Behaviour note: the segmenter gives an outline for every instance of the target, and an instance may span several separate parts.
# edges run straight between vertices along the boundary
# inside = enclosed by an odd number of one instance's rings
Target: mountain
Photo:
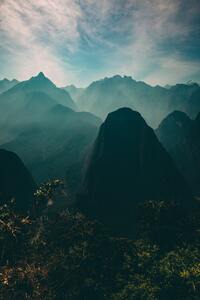
[[[186,113],[191,117],[193,118],[197,116],[197,115],[200,110],[200,105],[199,101],[192,100],[196,94],[200,96],[200,86],[196,83],[191,83],[187,84],[176,84],[174,87],[173,85],[169,91],[170,93],[169,109],[169,113],[177,110],[182,111]]]
[[[196,114],[200,111],[199,96],[196,96],[195,100],[190,101],[194,94],[200,92],[200,88],[198,84],[180,84],[167,88],[159,86],[153,87],[143,82],[137,81],[127,76],[122,77],[118,75],[111,78],[107,78],[94,82],[86,88],[80,97],[77,102],[80,108],[83,110],[89,111],[99,116],[104,119],[108,113],[118,108],[126,106],[138,111],[143,115],[148,124],[155,128],[156,128],[163,119],[171,112],[175,110],[181,110],[190,114]]]
[[[158,140],[152,128],[149,127],[139,113],[128,108],[122,108],[109,114],[104,122],[101,126],[90,157],[85,175],[82,191],[78,201],[78,207],[90,216],[99,220],[110,227],[113,231],[122,234],[133,233],[135,221],[137,218],[138,206],[146,200],[165,200],[179,202],[186,208],[192,195],[183,178],[177,170],[172,159]]]
[[[76,104],[83,93],[85,89],[83,88],[77,88],[77,87],[73,85],[70,85],[63,88],[63,89],[67,91],[75,102]]]
[[[16,203],[16,209],[22,212],[29,210],[33,205],[33,194],[36,186],[32,177],[28,170],[25,166],[21,160],[15,153],[7,151],[0,149],[0,204],[5,203],[15,197]]]
[[[64,178],[68,168],[73,165],[82,161],[85,154],[96,136],[101,120],[90,113],[82,112],[76,112],[69,108],[59,104],[58,104],[44,111],[40,119],[37,123],[24,129],[16,138],[0,146],[3,148],[11,151],[15,151],[23,160],[31,171],[35,179],[39,182],[54,178],[60,177]]]
[[[185,113],[179,111],[175,111],[166,117],[161,123],[157,129],[156,133],[159,139],[173,158],[177,166],[180,171],[184,176],[188,183],[191,187],[195,196],[200,196],[200,138],[200,112],[195,120],[191,120]]]
[[[37,76],[33,77],[26,81],[21,82],[15,86],[11,89],[4,93],[0,96],[0,103],[6,101],[13,104],[12,101],[18,101],[22,102],[25,101],[26,96],[30,93],[37,92],[42,92],[46,94],[56,101],[55,102],[69,107],[73,109],[77,109],[73,101],[68,93],[62,89],[56,87],[54,83],[47,78],[41,71]],[[16,100],[19,99],[20,97],[20,100]]]
[[[17,153],[23,160],[32,173],[37,182],[45,181],[52,178],[59,177],[65,178],[68,168],[75,164],[81,164],[84,154],[96,136],[101,120],[90,113],[84,112],[77,112],[73,109],[77,107],[67,92],[62,89],[57,88],[43,73],[39,73],[36,77],[32,77],[30,80],[22,82],[0,96],[0,127],[2,134],[0,140],[0,144],[2,148]]]
[[[76,109],[76,106],[71,98],[67,92],[63,90],[56,87],[49,79],[45,77],[43,73],[39,73],[36,77],[32,77],[32,78],[26,81],[22,82],[0,95],[0,127],[2,134],[0,141],[0,143],[6,142],[17,136],[22,130],[25,126],[29,126],[33,123],[37,122],[41,115],[44,110],[49,109],[57,104],[62,104],[73,109]]]
[[[13,87],[19,83],[16,79],[10,80],[9,80],[5,78],[6,79],[0,80],[0,94],[8,90]]]

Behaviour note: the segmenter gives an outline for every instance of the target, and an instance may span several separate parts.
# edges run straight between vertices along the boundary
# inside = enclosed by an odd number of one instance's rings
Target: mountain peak
[[[36,76],[32,76],[30,80],[46,80],[50,81],[45,75],[43,72],[39,72]]]
[[[17,83],[18,83],[18,80],[14,79],[8,80],[10,79],[5,78],[1,80],[0,81],[0,82],[9,83],[14,83],[12,84]]]
[[[186,113],[182,111],[176,110],[174,111],[167,116],[166,119],[169,118],[167,119],[172,119],[176,121],[189,121],[190,119]]]
[[[5,77],[2,81],[3,82],[7,82],[5,83],[10,82],[7,78],[6,79]]]
[[[36,76],[33,76],[29,79],[31,80],[26,81],[27,84],[27,82],[32,84],[34,83],[35,84],[41,83],[42,84],[46,83],[44,84],[49,84],[54,85],[54,84],[48,77],[47,78],[43,72],[39,72]]]
[[[45,76],[43,72],[39,72],[37,76],[36,77],[44,78]]]
[[[122,121],[131,120],[139,120],[144,122],[144,120],[140,114],[139,112],[135,111],[130,108],[126,107],[122,107],[113,112],[109,113],[106,120],[124,120]]]
[[[158,128],[158,130],[165,128],[167,129],[172,128],[170,129],[174,130],[174,126],[176,126],[176,128],[185,128],[190,126],[192,122],[192,121],[186,113],[181,111],[176,110],[169,114],[160,124]]]

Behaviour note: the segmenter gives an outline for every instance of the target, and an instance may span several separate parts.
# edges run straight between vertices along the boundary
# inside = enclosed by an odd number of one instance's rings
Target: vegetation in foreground
[[[59,188],[59,182],[54,182],[42,186],[36,194],[37,206],[34,212],[24,215],[15,212],[15,201],[0,206],[0,299],[27,300],[63,300],[133,300],[137,299],[152,300],[195,300],[200,299],[200,250],[198,233],[199,227],[198,209],[190,211],[187,217],[182,218],[173,213],[175,211],[180,213],[179,208],[175,209],[172,203],[148,201],[141,208],[141,220],[136,225],[138,234],[134,240],[126,238],[111,237],[108,231],[100,224],[75,211],[63,210],[48,211],[43,204],[51,202],[53,193],[52,189]]]

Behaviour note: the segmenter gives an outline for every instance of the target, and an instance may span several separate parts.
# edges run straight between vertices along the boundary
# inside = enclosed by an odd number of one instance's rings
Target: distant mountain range
[[[60,104],[71,108],[76,110],[76,106],[69,94],[65,91],[56,87],[49,79],[45,77],[43,73],[39,73],[38,75],[26,81],[21,82],[16,85],[10,89],[0,95],[0,127],[2,134],[0,138],[0,143],[2,143],[11,140],[13,136],[17,136],[25,127],[31,124],[41,120],[42,113],[55,105]]]
[[[191,120],[185,113],[179,111],[175,111],[166,117],[161,123],[156,131],[157,136],[161,142],[170,154],[174,160],[181,173],[185,176],[185,178],[190,186],[192,187],[194,195],[200,197],[200,112],[197,116],[195,120]]]
[[[195,194],[199,196],[199,147],[198,140],[199,132],[197,128],[199,117],[196,117],[200,109],[200,103],[199,99],[200,88],[198,84],[194,83],[163,87],[158,86],[152,87],[143,82],[138,82],[129,77],[116,76],[95,82],[85,89],[79,89],[72,85],[64,88],[57,88],[42,72],[28,80],[19,83],[15,81],[15,86],[11,86],[8,90],[0,94],[0,144],[3,149],[16,152],[30,170],[37,182],[41,182],[56,177],[66,178],[75,193],[81,180],[82,170],[85,166],[84,159],[95,139],[100,125],[102,121],[98,116],[105,118],[109,112],[123,106],[136,110],[144,117],[145,122],[140,115],[132,112],[129,108],[109,115],[100,132],[103,138],[97,137],[101,145],[100,153],[104,144],[104,129],[109,123],[114,124],[115,120],[112,116],[120,115],[115,124],[119,132],[114,129],[111,130],[110,140],[124,157],[117,157],[115,161],[123,162],[126,156],[123,152],[123,138],[139,161],[142,158],[150,154],[154,157],[151,147],[155,147],[155,153],[160,157],[156,151],[160,148],[163,156],[161,164],[166,169],[166,153],[162,147],[154,137],[149,145],[150,134],[137,141],[133,127],[142,135],[151,131],[147,124],[156,127],[163,121],[155,132],[176,163],[178,169],[183,175]],[[129,136],[125,137],[131,131],[132,137],[141,153],[140,156],[128,141]],[[174,165],[172,161],[172,170],[160,174],[158,169],[155,176],[164,178],[174,172]],[[146,162],[150,167],[148,172],[152,172],[159,164],[155,157],[155,162],[150,165],[150,159]],[[157,191],[162,197],[162,183],[164,188],[164,183],[159,182]],[[171,117],[165,117],[175,109],[183,112],[173,112]],[[107,164],[108,166],[114,160],[114,155]],[[173,122],[173,116],[177,117],[177,122]],[[156,198],[156,194],[151,191],[152,197]],[[137,120],[132,126],[132,118]],[[166,177],[166,182],[171,182],[170,178]],[[147,182],[146,177],[140,180]],[[122,128],[118,125],[122,121]],[[113,154],[117,150],[112,148]],[[197,120],[192,121],[190,117]],[[127,124],[131,125],[129,130]],[[138,191],[134,190],[136,196]],[[143,124],[141,128],[138,124]],[[113,124],[110,128],[115,128]],[[187,160],[187,155],[191,157]],[[179,123],[183,125],[178,127]],[[189,116],[184,113],[186,111]]]
[[[75,102],[76,104],[79,100],[79,99],[83,93],[85,89],[83,88],[77,88],[77,87],[73,85],[70,85],[62,88],[67,91]]]
[[[0,139],[2,148],[15,152],[20,156],[31,171],[37,182],[41,182],[50,178],[59,177],[64,177],[68,167],[79,162],[89,146],[95,138],[101,120],[90,113],[84,112],[75,112],[76,106],[67,91],[56,87],[43,73],[39,73],[36,77],[33,77],[29,80],[22,82],[0,95],[0,128],[2,133]]]
[[[126,106],[138,111],[142,114],[145,119],[152,127],[156,128],[163,119],[165,117],[171,112],[175,110],[180,110],[188,113],[191,117],[195,117],[200,110],[200,103],[199,99],[200,93],[200,89],[199,85],[195,83],[189,84],[178,84],[174,86],[165,88],[160,86],[153,87],[143,82],[137,81],[127,76],[122,77],[118,75],[111,78],[107,78],[94,82],[85,89],[77,102],[80,109],[92,112],[104,119],[108,113],[118,108]]]
[[[86,172],[81,195],[78,204],[81,209],[91,217],[99,220],[108,226],[114,231],[121,234],[128,234],[134,232],[135,221],[138,217],[138,209],[140,204],[147,200],[155,200],[173,201],[176,203],[182,203],[183,208],[189,206],[192,196],[190,190],[182,176],[179,172],[170,156],[158,140],[152,128],[149,127],[139,113],[127,108],[123,108],[109,114],[105,121],[101,126],[100,130],[92,151]]]
[[[5,78],[6,79],[0,80],[0,94],[8,90],[13,87],[19,83],[20,82],[15,79],[11,80],[9,80]]]
[[[44,181],[50,178],[64,178],[68,167],[73,165],[83,159],[84,153],[86,153],[88,148],[95,138],[97,133],[98,127],[101,122],[101,120],[89,113],[74,112],[74,111],[61,105],[56,105],[44,113],[41,121],[31,127],[25,129],[16,138],[1,146],[4,148],[11,151],[15,151],[23,160],[31,171],[38,182]]]
[[[153,87],[141,81],[137,81],[128,75],[123,77],[118,75],[110,78],[106,78],[92,83],[86,88],[79,88],[73,85],[69,85],[62,88],[57,88],[41,71],[38,75],[17,85],[14,89],[7,90],[7,94],[0,95],[0,103],[4,102],[1,98],[5,98],[5,102],[9,102],[11,97],[23,99],[30,94],[29,98],[40,99],[49,96],[50,98],[58,103],[71,108],[74,110],[87,111],[92,113],[103,119],[105,119],[108,113],[113,111],[121,107],[129,107],[141,113],[150,126],[156,128],[167,115],[175,110],[179,110],[188,114],[191,118],[195,118],[200,109],[200,87],[197,83],[191,82],[184,84],[177,84],[173,86],[168,85],[164,87],[158,86]],[[14,79],[13,83],[8,81],[11,87],[17,83]],[[1,84],[3,80],[0,84],[0,93],[1,91]]]

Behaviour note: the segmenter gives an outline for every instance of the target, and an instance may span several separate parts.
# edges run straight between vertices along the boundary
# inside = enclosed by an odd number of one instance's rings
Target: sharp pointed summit
[[[24,82],[30,83],[29,82],[33,83],[33,82],[38,84],[40,81],[42,84],[46,84],[54,86],[56,85],[47,77],[45,75],[43,72],[39,72],[36,76],[32,76],[30,79],[30,80]]]
[[[38,77],[46,77],[43,72],[39,72],[37,76]]]
[[[39,79],[46,79],[50,81],[52,81],[46,76],[45,75],[43,72],[39,72],[37,75],[32,77],[32,78]]]
[[[0,108],[3,113],[3,109],[13,114],[12,109],[13,109],[15,114],[19,113],[25,115],[24,108],[30,98],[31,93],[31,99],[37,99],[37,104],[43,106],[43,99],[49,97],[54,101],[54,105],[61,104],[70,108],[76,111],[76,106],[68,92],[62,89],[57,87],[52,81],[45,76],[43,72],[41,72],[37,75],[32,77],[28,80],[21,82],[12,88],[0,95]],[[5,114],[1,117],[3,118]]]

